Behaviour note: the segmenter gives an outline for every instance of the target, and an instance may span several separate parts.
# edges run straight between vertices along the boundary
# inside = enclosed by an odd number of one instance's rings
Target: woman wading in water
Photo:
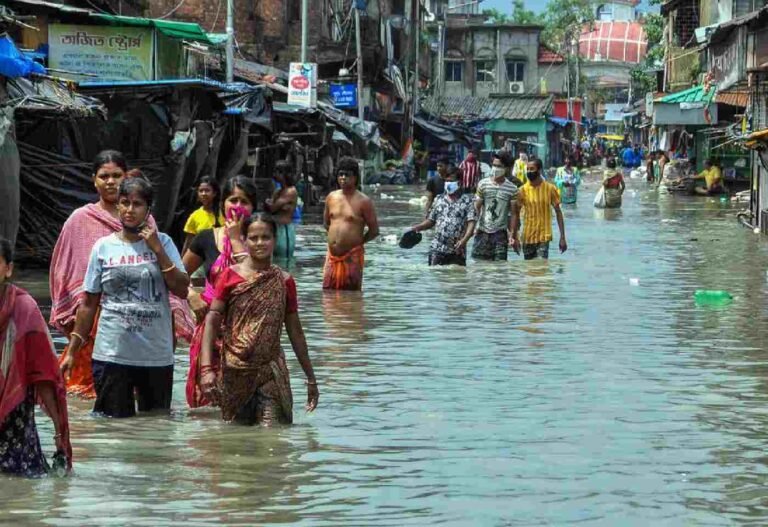
[[[186,387],[186,398],[190,407],[195,408],[208,405],[210,401],[204,396],[200,387],[201,372],[199,366],[205,318],[214,295],[214,285],[223,271],[246,258],[247,254],[243,233],[243,223],[252,213],[257,203],[257,190],[252,181],[242,176],[237,176],[227,181],[223,189],[221,205],[226,217],[224,226],[202,231],[192,240],[189,250],[185,252],[183,262],[190,275],[203,266],[206,278],[204,290],[200,292],[191,287],[189,291],[189,301],[199,321],[190,348],[190,366]]]
[[[242,262],[223,271],[218,280],[210,310],[206,318],[200,365],[203,392],[209,399],[218,401],[224,420],[250,425],[257,424],[291,423],[293,419],[293,404],[288,369],[280,341],[283,325],[287,332],[295,354],[307,378],[308,396],[306,411],[312,412],[318,404],[319,393],[298,312],[296,285],[292,276],[271,263],[277,228],[271,216],[261,213],[252,215],[243,225],[248,256]],[[221,332],[222,340],[220,351],[216,354],[214,345]]]
[[[96,400],[93,411],[112,417],[130,417],[135,415],[137,403],[139,412],[170,409],[173,379],[174,347],[169,292],[186,298],[189,283],[180,256],[170,237],[147,224],[154,197],[151,185],[141,178],[125,179],[119,187],[117,204],[122,230],[97,241],[92,250],[83,286],[85,298],[78,312],[70,344],[62,359],[62,373],[69,373],[85,340],[84,336],[93,326],[96,314],[100,310],[92,361]]]
[[[71,469],[72,451],[70,444],[65,386],[57,364],[57,359],[45,321],[34,299],[24,290],[8,282],[13,272],[13,251],[9,240],[0,237],[0,473],[31,477],[42,476],[50,470],[41,447],[36,425],[34,408],[36,400],[43,406],[54,425],[54,440],[57,452],[54,458],[54,469],[64,471]]]
[[[83,283],[92,248],[99,239],[122,230],[118,212],[118,190],[122,181],[128,177],[126,160],[121,152],[106,149],[96,156],[93,163],[93,182],[99,197],[99,202],[86,205],[74,211],[65,223],[53,252],[50,269],[50,289],[52,304],[50,324],[67,336],[70,342],[77,312],[85,298]],[[99,316],[97,311],[93,326],[81,332],[86,341],[82,343],[76,361],[71,367],[67,381],[67,392],[90,398],[95,397],[91,365],[94,339]],[[171,301],[177,338],[191,340],[194,324],[188,304],[173,296]],[[150,216],[147,222],[149,226],[155,227],[155,220]]]

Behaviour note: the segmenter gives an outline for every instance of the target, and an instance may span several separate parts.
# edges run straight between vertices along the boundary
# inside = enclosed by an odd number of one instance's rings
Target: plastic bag
[[[605,202],[605,187],[601,186],[594,198],[594,207],[601,208],[605,208],[606,203]]]

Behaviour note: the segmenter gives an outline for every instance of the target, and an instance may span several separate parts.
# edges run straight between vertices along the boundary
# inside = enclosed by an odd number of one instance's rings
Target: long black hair
[[[233,177],[226,181],[222,190],[220,201],[222,211],[224,208],[224,204],[227,198],[233,194],[236,188],[239,188],[247,197],[255,210],[259,203],[257,187],[252,180],[242,175],[238,175]]]
[[[196,187],[196,192],[200,186],[205,184],[210,186],[215,194],[212,203],[213,212],[215,220],[215,227],[219,227],[220,223],[219,218],[222,205],[221,194],[221,189],[219,183],[214,177],[208,176],[204,176],[199,181]]]
[[[125,172],[128,170],[125,156],[120,152],[116,150],[105,150],[98,153],[93,160],[93,170],[92,174],[95,176],[103,165],[113,163],[119,167]]]
[[[0,236],[0,256],[5,260],[6,264],[12,264],[14,259],[14,250],[10,240]]]

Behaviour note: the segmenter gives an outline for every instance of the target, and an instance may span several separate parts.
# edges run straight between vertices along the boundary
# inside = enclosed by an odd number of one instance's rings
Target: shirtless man
[[[324,268],[323,289],[360,290],[362,286],[364,259],[364,244],[376,238],[379,234],[378,222],[372,200],[357,190],[359,175],[358,161],[350,157],[342,157],[339,162],[337,170],[337,179],[340,189],[329,194],[325,200],[324,225],[328,233],[328,251]]]
[[[291,175],[292,169],[290,162],[285,160],[280,160],[275,165],[274,180],[278,187],[271,198],[265,201],[265,209],[273,215],[277,225],[276,241],[273,255],[276,259],[288,261],[293,258],[296,244],[296,230],[293,217],[298,201],[298,194]]]

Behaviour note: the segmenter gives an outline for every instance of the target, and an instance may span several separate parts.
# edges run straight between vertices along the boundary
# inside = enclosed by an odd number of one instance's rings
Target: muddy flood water
[[[560,256],[553,246],[549,262],[470,263],[468,268],[429,268],[426,262],[427,240],[409,252],[398,248],[394,238],[424,214],[407,202],[420,194],[413,186],[374,193],[382,225],[382,238],[368,245],[364,293],[323,294],[320,285],[325,246],[322,228],[316,224],[301,225],[295,275],[299,289],[300,309],[321,391],[319,409],[309,416],[302,409],[306,393],[298,363],[286,343],[296,405],[294,426],[266,429],[222,424],[213,410],[189,411],[183,399],[188,357],[182,349],[177,353],[173,414],[120,420],[91,417],[88,402],[71,400],[70,418],[76,470],[74,478],[31,480],[0,478],[0,523],[19,525],[297,525],[318,526],[491,525],[768,525],[768,365],[766,299],[767,242],[735,222],[736,207],[713,199],[659,195],[632,181],[620,212],[593,209],[594,182],[582,188],[578,204],[564,207],[571,250]],[[692,297],[696,289],[726,289],[736,297],[732,304],[721,308],[696,307]],[[18,281],[47,303],[47,277],[23,271]],[[45,451],[53,450],[50,422],[38,416]]]

